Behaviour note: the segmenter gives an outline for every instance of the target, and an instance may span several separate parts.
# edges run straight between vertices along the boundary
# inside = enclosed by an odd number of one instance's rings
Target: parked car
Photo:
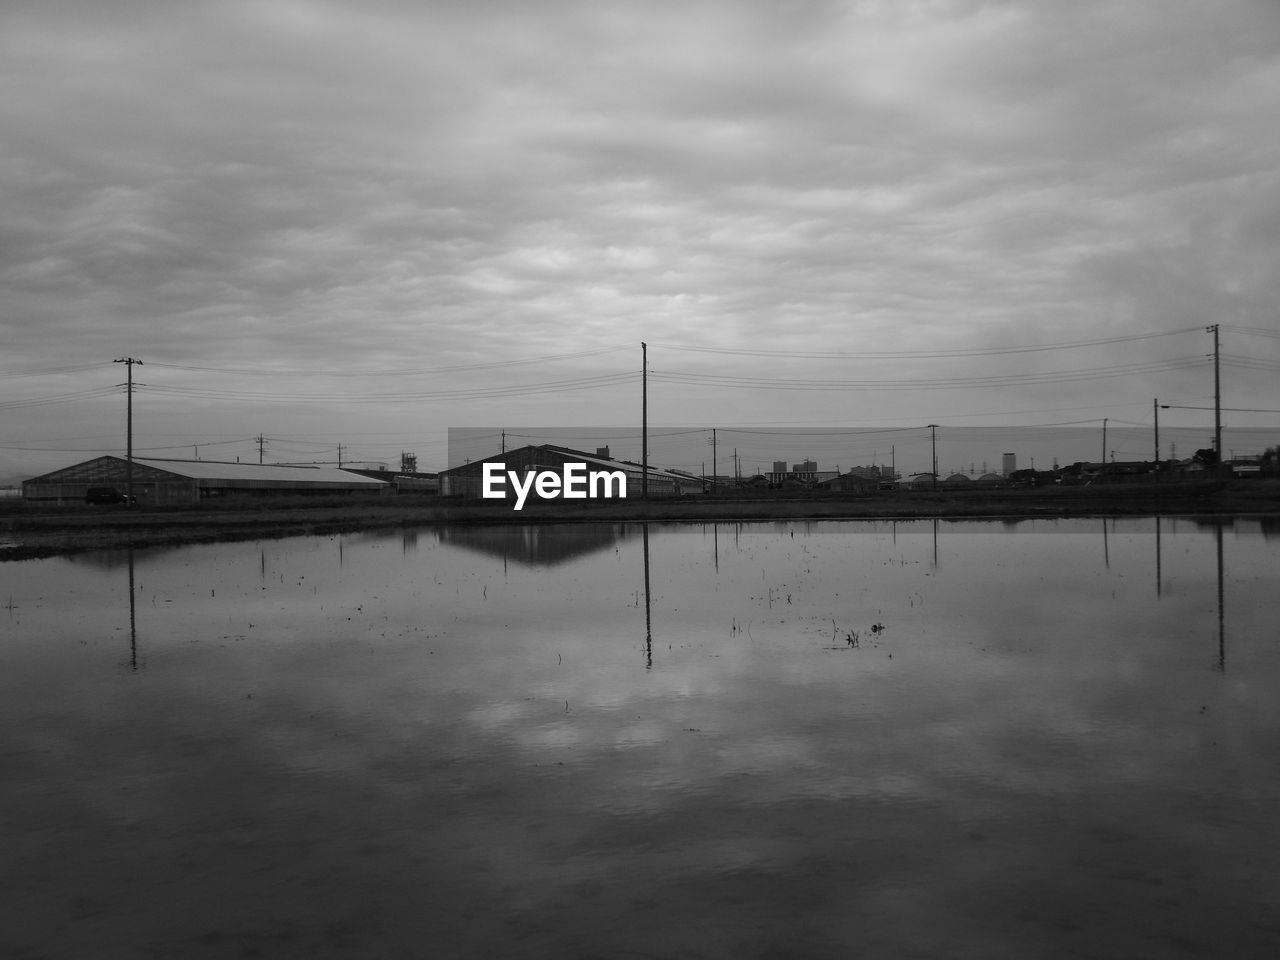
[[[86,504],[113,504],[130,502],[130,498],[117,488],[108,486],[88,487],[85,498]],[[132,498],[135,502],[137,498]]]

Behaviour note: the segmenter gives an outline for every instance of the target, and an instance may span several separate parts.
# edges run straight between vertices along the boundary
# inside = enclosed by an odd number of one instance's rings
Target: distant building
[[[626,498],[641,498],[645,471],[640,463],[610,459],[582,451],[547,444],[535,446],[530,445],[510,450],[443,471],[438,474],[441,495],[481,500],[484,480],[484,464],[489,463],[502,463],[504,471],[514,471],[520,476],[545,471],[562,473],[565,463],[585,463],[587,471],[622,472],[626,481]],[[651,467],[648,471],[647,491],[650,497],[668,497],[704,492],[703,479]],[[511,484],[507,482],[501,485],[508,499],[516,499]],[[532,490],[528,495],[530,503],[539,500]]]
[[[880,481],[876,478],[859,475],[850,470],[850,472],[821,480],[815,485],[820,489],[831,492],[852,492],[863,493],[877,490]]]
[[[1007,452],[1003,454],[1003,475],[1007,478],[1017,470],[1016,463],[1016,454],[1011,452]]]
[[[160,504],[190,503],[217,497],[374,493],[390,493],[394,488],[388,481],[329,466],[298,466],[136,458],[132,462],[132,492],[136,502]],[[73,465],[23,482],[23,496],[25,500],[64,503],[86,503],[91,488],[102,502],[106,502],[106,490],[114,491],[122,500],[129,485],[129,463],[125,458],[108,455]]]
[[[888,477],[890,472],[887,468],[877,465],[872,465],[868,466],[859,466],[851,468],[848,472],[848,474],[859,477],[870,479],[879,479]]]
[[[817,461],[807,460],[792,465],[791,469],[787,470],[785,461],[773,461],[774,470],[767,475],[769,483],[774,486],[804,486],[832,479],[840,475],[839,470],[819,471]]]

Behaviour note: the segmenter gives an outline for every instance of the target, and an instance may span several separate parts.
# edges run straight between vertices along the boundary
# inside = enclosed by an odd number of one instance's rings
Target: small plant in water
[[[859,647],[859,635],[857,631],[849,631],[846,635],[845,640],[849,647],[854,648]]]

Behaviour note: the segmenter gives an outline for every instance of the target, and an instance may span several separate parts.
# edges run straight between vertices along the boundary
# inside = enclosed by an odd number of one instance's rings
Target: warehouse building
[[[566,463],[583,463],[587,471],[622,473],[625,478],[626,498],[641,498],[644,473],[642,466],[633,462],[611,459],[606,447],[594,454],[552,445],[528,445],[449,469],[438,474],[440,495],[477,499],[482,498],[486,464],[501,465],[504,477],[509,470],[522,478],[531,473],[551,472],[562,475]],[[671,497],[704,492],[702,479],[685,474],[679,474],[650,467],[648,471],[648,496],[653,497]],[[508,500],[516,498],[510,482],[500,485]],[[530,501],[539,499],[534,491],[529,496]]]
[[[326,466],[291,466],[166,459],[134,458],[132,465],[132,493],[137,503],[166,504],[191,503],[206,499],[230,496],[332,495],[337,494],[379,494],[393,490],[389,482]],[[129,465],[125,458],[107,455],[77,464],[22,482],[23,500],[64,504],[123,500],[128,485]]]

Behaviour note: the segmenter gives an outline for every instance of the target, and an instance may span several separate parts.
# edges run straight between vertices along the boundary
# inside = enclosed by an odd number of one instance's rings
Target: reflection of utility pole
[[[647,523],[642,523],[644,574],[645,604],[646,640],[646,668],[652,669],[651,601],[650,596],[650,570],[649,531]]]
[[[1218,661],[1217,666],[1220,672],[1225,673],[1225,634],[1224,611],[1224,580],[1223,523],[1219,522],[1216,526],[1218,623]]]
[[[129,604],[130,641],[130,668],[133,672],[137,672],[139,667],[137,652],[136,611],[135,590],[135,563],[134,548],[131,542],[127,549]]]
[[[133,494],[132,411],[132,399],[134,388],[132,373],[132,367],[135,363],[142,366],[143,362],[139,359],[128,357],[114,360],[114,362],[127,364],[127,454],[126,477],[126,506],[132,509],[134,500]]]

